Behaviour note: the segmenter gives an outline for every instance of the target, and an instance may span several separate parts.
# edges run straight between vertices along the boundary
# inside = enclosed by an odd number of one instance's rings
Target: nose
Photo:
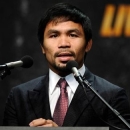
[[[58,45],[58,48],[69,48],[71,45],[69,39],[65,36],[61,36],[63,37],[60,37]]]

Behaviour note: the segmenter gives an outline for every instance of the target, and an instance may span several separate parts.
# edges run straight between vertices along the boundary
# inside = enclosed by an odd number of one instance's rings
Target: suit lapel
[[[94,95],[91,90],[87,87],[86,88],[86,95],[82,87],[79,85],[76,91],[69,107],[64,121],[63,126],[75,126],[76,124],[76,123],[82,114],[85,108],[87,107],[94,97]],[[89,83],[93,84],[94,77],[90,73],[87,69],[84,76],[89,82]]]
[[[48,86],[49,80],[48,75],[36,85],[36,89],[33,90],[28,92],[30,101],[34,112],[36,116],[36,118],[41,118],[41,117],[46,119],[50,119],[52,120],[50,109],[49,103],[48,90]],[[69,106],[66,116],[64,121],[63,126],[75,126],[78,121],[78,120],[84,111],[86,107],[87,107],[94,97],[94,95],[89,88],[86,88],[87,98],[85,94],[85,93],[82,88],[83,87],[79,86],[78,87],[75,93],[70,105]],[[87,69],[84,76],[92,85],[93,86],[94,77]]]
[[[30,101],[33,109],[37,119],[38,118],[52,119],[50,109],[49,103],[48,90],[48,84],[49,80],[48,75],[37,84],[36,89],[35,89],[32,91],[30,91],[28,92]]]

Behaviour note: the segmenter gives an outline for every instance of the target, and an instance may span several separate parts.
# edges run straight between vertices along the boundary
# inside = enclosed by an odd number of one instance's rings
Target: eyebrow
[[[47,33],[47,35],[49,35],[53,33],[59,33],[61,31],[50,29]]]
[[[71,29],[66,31],[68,34],[71,33],[75,32],[76,33],[79,35],[83,34],[77,29]],[[59,34],[61,32],[59,30],[51,29],[49,31],[48,29],[47,35],[49,35],[53,33],[55,33]]]
[[[67,33],[73,33],[74,32],[79,35],[83,34],[77,29],[71,29],[67,31],[69,32]]]

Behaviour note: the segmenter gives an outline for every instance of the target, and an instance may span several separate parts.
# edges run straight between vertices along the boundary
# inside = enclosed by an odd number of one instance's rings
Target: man
[[[91,73],[84,64],[84,58],[91,48],[92,44],[92,34],[91,23],[88,17],[83,13],[76,7],[65,3],[61,3],[55,5],[48,10],[40,21],[38,31],[38,37],[41,44],[42,51],[46,58],[48,62],[49,69],[49,73],[43,76],[20,85],[12,89],[7,101],[5,109],[4,120],[4,125],[33,126],[41,126],[45,127],[52,126],[104,126],[113,125],[119,127],[125,128],[125,125],[114,115],[112,111],[107,108],[95,95],[87,86],[86,89],[86,96],[82,88],[79,84],[75,79],[72,73],[66,69],[66,65],[68,61],[73,60],[77,62],[79,66],[78,68],[81,75],[85,77],[96,91],[115,109],[120,112],[123,117],[129,122],[130,116],[130,109],[128,103],[127,97],[125,93],[124,89],[112,84],[105,80]],[[58,86],[65,86],[63,88]]]

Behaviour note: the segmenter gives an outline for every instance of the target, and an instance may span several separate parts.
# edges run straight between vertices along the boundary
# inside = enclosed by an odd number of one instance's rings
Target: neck
[[[72,73],[72,72],[67,70],[67,69],[64,68],[60,69],[51,69],[51,68],[49,69],[58,75],[62,77],[66,77],[68,75]],[[80,69],[84,66],[83,65],[78,68],[79,69]]]

